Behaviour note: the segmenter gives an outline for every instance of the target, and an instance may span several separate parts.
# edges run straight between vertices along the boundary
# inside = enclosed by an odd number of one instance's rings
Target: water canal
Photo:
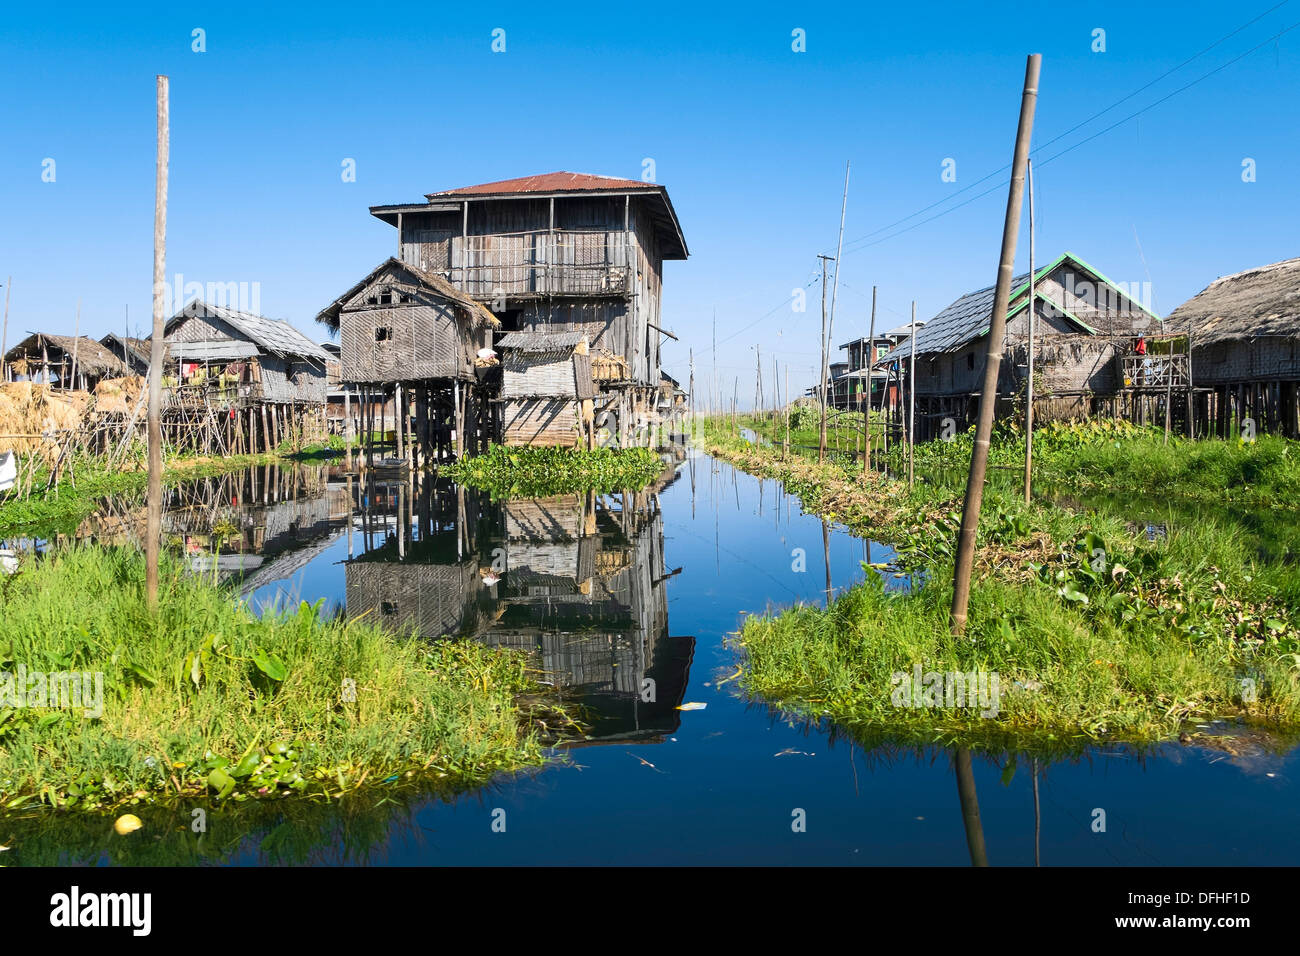
[[[379,481],[364,488],[334,465],[271,467],[192,483],[172,490],[165,529],[199,572],[230,581],[257,608],[318,599],[348,615],[364,614],[433,639],[448,633],[527,651],[554,684],[587,709],[588,737],[557,748],[553,765],[463,795],[433,795],[380,806],[320,808],[309,821],[287,814],[254,823],[211,810],[212,849],[192,858],[172,840],[131,862],[454,864],[816,864],[965,865],[971,863],[950,752],[860,745],[830,726],[810,726],[741,696],[732,682],[738,654],[727,642],[745,614],[795,602],[816,602],[863,579],[890,552],[809,515],[779,486],[692,451],[657,485],[639,495],[570,497],[497,503],[444,482]],[[989,862],[995,865],[1224,865],[1288,863],[1300,857],[1300,819],[1295,812],[1300,752],[1274,755],[1244,739],[1237,754],[1173,744],[1144,755],[1111,745],[1059,762],[974,756],[974,777]],[[53,827],[26,841],[14,862],[110,862],[108,836],[76,839]],[[127,540],[142,512],[127,503],[111,503],[87,530],[100,540]],[[1106,832],[1093,829],[1098,809],[1105,811]],[[802,833],[791,827],[799,810],[807,824]]]

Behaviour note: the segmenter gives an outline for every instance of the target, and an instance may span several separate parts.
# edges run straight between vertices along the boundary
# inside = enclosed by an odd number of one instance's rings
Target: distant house
[[[881,358],[911,333],[910,324],[877,334],[873,341],[867,337],[852,340],[839,346],[839,350],[848,350],[848,360],[841,391],[844,397],[844,404],[835,407],[860,410],[868,395],[873,408],[880,408],[897,403],[897,386],[891,382],[889,371],[885,368],[873,366],[874,361]],[[921,327],[925,322],[918,321],[916,326]]]
[[[1127,292],[1070,252],[1035,270],[1035,414],[1037,421],[1090,417],[1102,401],[1126,389],[1122,360],[1138,337],[1162,330],[1160,320]],[[963,430],[975,420],[983,377],[995,290],[992,286],[964,295],[917,329],[915,346],[916,420],[918,442],[938,435],[946,418]],[[1029,318],[1028,273],[1013,278],[999,376],[997,414],[1010,414],[1027,379]],[[905,338],[875,363],[878,368],[895,368],[901,387],[900,408],[906,407],[912,342]]]
[[[324,406],[326,395],[326,366],[330,355],[287,322],[193,300],[167,322],[163,330],[167,351],[167,374],[177,377],[177,387],[201,386],[214,397],[226,402]]]
[[[1275,431],[1293,438],[1300,437],[1300,258],[1293,258],[1222,277],[1173,311],[1165,321],[1171,331],[1191,338],[1192,376],[1197,393],[1197,417],[1218,435],[1234,434],[1248,417],[1260,431]]]
[[[508,445],[594,446],[594,422],[593,401],[596,395],[587,336],[581,332],[511,332],[497,343],[503,355],[501,393],[503,442]]]
[[[6,381],[29,381],[45,383],[59,389],[93,390],[100,381],[119,377],[126,374],[126,367],[113,353],[91,338],[56,335],[44,333],[32,333],[8,351],[4,357],[4,373]]]
[[[129,374],[147,377],[150,360],[150,344],[148,340],[131,337],[120,336],[115,333],[109,333],[100,339],[100,344],[115,355],[123,364]]]

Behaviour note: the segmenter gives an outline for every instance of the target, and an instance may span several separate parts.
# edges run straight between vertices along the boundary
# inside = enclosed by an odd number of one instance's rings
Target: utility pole
[[[1029,324],[1025,418],[1026,450],[1024,469],[1024,500],[1026,505],[1030,504],[1032,492],[1032,459],[1034,392],[1034,360],[1036,315],[1034,259],[1035,253],[1034,195],[1032,173],[1032,160],[1026,159],[1026,168],[1028,187],[1029,209],[1029,255],[1028,320]]]
[[[909,487],[914,486],[915,402],[916,310],[916,303],[914,299],[911,304],[911,327],[909,339],[911,344],[909,359],[909,385],[908,389],[909,403],[908,428],[908,479]]]
[[[789,383],[789,367],[787,362],[785,372],[785,384],[784,386],[785,398],[784,416],[785,420],[785,438],[783,446],[783,460],[788,457],[789,437],[790,404],[788,387]]]
[[[866,375],[864,413],[864,441],[865,451],[863,468],[864,473],[871,468],[871,436],[870,425],[871,399],[875,353],[874,341],[875,337],[877,294],[877,287],[873,284],[872,293],[872,306],[867,347],[867,358],[864,363],[864,368]]]
[[[79,341],[80,337],[79,330],[81,303],[81,298],[78,296],[74,324],[74,344],[69,385],[73,390],[77,389],[78,370],[79,360]]]
[[[761,360],[761,347],[756,345],[756,390],[755,419],[757,423],[763,403],[762,371]]]
[[[146,547],[146,596],[150,610],[156,610],[158,602],[159,572],[162,526],[162,472],[161,385],[164,356],[164,319],[165,245],[169,150],[169,81],[166,75],[157,75],[157,129],[154,236],[153,289],[153,326],[148,385],[148,481]]]
[[[826,288],[827,280],[827,263],[831,257],[819,254],[818,258],[822,261],[821,306],[822,317],[821,340],[820,412],[819,449],[819,463],[824,460],[827,441],[827,395],[828,365]]]
[[[1024,187],[1025,174],[1034,118],[1042,55],[1032,54],[1028,57],[1012,165],[1012,175],[1005,217],[999,269],[988,336],[988,344],[975,438],[965,495],[955,567],[953,599],[951,609],[951,632],[960,637],[965,631],[975,553],[976,535],[981,507],[994,414],[1001,355],[1004,345],[1006,321]]]

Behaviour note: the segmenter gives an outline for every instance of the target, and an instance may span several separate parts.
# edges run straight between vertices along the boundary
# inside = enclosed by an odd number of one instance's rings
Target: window
[[[966,362],[968,370],[973,370],[975,366],[975,355],[973,351],[967,353]]]
[[[374,329],[374,339],[376,343],[390,341],[392,336],[392,331],[390,327],[385,327],[381,326]]]

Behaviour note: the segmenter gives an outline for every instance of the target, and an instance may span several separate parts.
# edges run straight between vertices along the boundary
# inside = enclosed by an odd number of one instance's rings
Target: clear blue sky
[[[10,4],[0,25],[0,277],[14,275],[9,344],[27,330],[71,333],[79,296],[84,333],[122,330],[127,305],[133,332],[150,322],[155,73],[170,75],[172,124],[167,274],[190,281],[259,283],[261,311],[323,338],[312,316],[396,248],[395,231],[366,212],[371,204],[413,201],[433,190],[558,169],[640,178],[643,158],[653,158],[681,219],[693,257],[666,265],[663,321],[682,341],[666,343],[665,364],[684,381],[693,347],[700,393],[711,369],[710,324],[716,308],[719,378],[751,398],[756,344],[769,379],[772,355],[790,366],[792,392],[815,380],[819,324],[816,253],[834,253],[844,162],[853,161],[835,341],[866,333],[871,285],[880,286],[881,324],[902,324],[914,298],[922,319],[994,278],[1006,190],[1000,187],[938,219],[895,233],[1002,183],[1001,175],[965,188],[1009,163],[1026,53],[1044,55],[1035,144],[1051,140],[1267,11],[1276,3],[905,4],[885,7],[746,4],[715,13],[702,4],[310,4],[286,12],[269,5],[147,5],[125,12],[100,4]],[[1300,28],[1264,42],[1300,20],[1300,0],[1291,0],[1135,97],[1036,153],[1039,259],[1070,249],[1118,282],[1152,282],[1155,310],[1163,315],[1221,274],[1298,255]],[[1148,106],[1140,115],[1049,162],[1051,155]],[[1155,102],[1261,43],[1262,47],[1163,102]],[[796,314],[787,303],[795,287],[807,287],[808,310]],[[935,202],[940,205],[892,230],[876,231]],[[206,53],[191,52],[193,29],[206,30]],[[493,28],[506,30],[506,52],[491,52]],[[956,183],[941,182],[942,162],[956,160]],[[793,29],[806,30],[806,52],[791,51]],[[1256,182],[1241,181],[1245,158],[1256,160]],[[345,158],[356,160],[356,182],[340,178]],[[1092,52],[1096,28],[1105,29],[1105,52]],[[55,182],[41,181],[45,159],[54,159]]]

